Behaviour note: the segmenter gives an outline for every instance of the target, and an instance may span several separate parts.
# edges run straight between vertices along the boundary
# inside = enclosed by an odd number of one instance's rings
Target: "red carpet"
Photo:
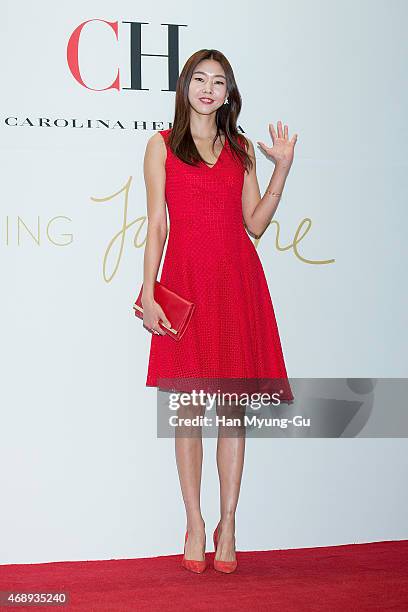
[[[70,604],[65,606],[37,606],[1,607],[1,610],[37,611],[50,610],[79,610],[89,612],[108,612],[188,610],[200,611],[275,610],[280,612],[319,611],[341,612],[371,610],[408,611],[408,540],[316,548],[237,553],[238,567],[235,573],[228,575],[218,574],[210,565],[204,573],[196,575],[180,567],[181,555],[166,556],[142,559],[4,565],[0,566],[0,591],[50,592],[65,591],[70,593]],[[207,559],[212,563],[213,553],[207,553]]]

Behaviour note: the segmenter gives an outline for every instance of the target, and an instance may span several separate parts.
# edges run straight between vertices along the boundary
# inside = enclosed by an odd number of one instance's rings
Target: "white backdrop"
[[[407,298],[406,284],[407,170],[406,3],[402,1],[257,1],[237,7],[236,2],[207,2],[202,12],[191,1],[138,3],[88,0],[80,6],[39,0],[35,3],[6,1],[1,27],[1,50],[3,59],[0,149],[2,176],[0,247],[2,268],[1,333],[2,358],[0,563],[135,557],[182,552],[184,513],[174,456],[174,440],[156,438],[156,390],[144,387],[150,337],[130,310],[142,281],[146,207],[142,165],[146,141],[156,130],[168,128],[173,118],[174,92],[168,90],[168,57],[142,57],[142,90],[130,90],[129,21],[142,23],[142,53],[167,54],[167,24],[179,24],[179,69],[193,52],[202,47],[220,49],[231,61],[244,102],[239,124],[251,140],[268,142],[268,123],[281,120],[299,135],[295,160],[275,218],[280,224],[280,247],[290,245],[303,219],[311,219],[311,229],[295,249],[281,251],[275,246],[276,226],[273,222],[257,246],[268,280],[290,377],[407,377]],[[237,550],[299,547],[406,538],[407,439],[281,440],[249,440],[237,520]],[[206,440],[202,507],[209,531],[218,519],[218,490],[213,439]],[[72,33],[84,21],[98,19],[117,24],[117,30],[100,20],[85,25],[79,42],[79,65],[86,88],[76,81],[67,63],[67,44]],[[257,149],[258,179],[263,193],[274,167]],[[119,68],[120,88],[99,91],[113,83]]]

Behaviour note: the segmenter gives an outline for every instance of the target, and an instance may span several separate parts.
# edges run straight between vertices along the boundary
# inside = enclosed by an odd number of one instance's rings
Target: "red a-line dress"
[[[211,167],[202,161],[197,168],[183,162],[171,151],[168,142],[171,129],[160,131],[167,147],[165,197],[168,208],[170,226],[160,282],[197,305],[181,341],[177,341],[167,335],[151,334],[151,341],[146,385],[170,391],[187,391],[203,389],[207,392],[232,391],[251,394],[256,392],[279,393],[281,401],[291,403],[294,399],[287,376],[275,314],[263,268],[255,247],[245,229],[242,210],[242,192],[244,177],[244,168],[238,159],[233,157],[232,150],[227,138],[216,163]]]

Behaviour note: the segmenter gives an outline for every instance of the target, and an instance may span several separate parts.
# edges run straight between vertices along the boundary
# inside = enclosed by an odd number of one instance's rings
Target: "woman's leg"
[[[220,507],[221,517],[218,529],[218,544],[215,559],[226,561],[235,561],[235,513],[237,507],[243,470],[245,450],[245,427],[242,421],[245,411],[245,407],[232,404],[228,406],[217,407],[217,415],[229,418],[236,418],[240,424],[232,426],[219,425],[217,445],[217,463],[220,485]]]
[[[202,438],[202,426],[186,425],[175,428],[175,453],[181,489],[186,511],[186,527],[188,531],[188,538],[185,549],[185,559],[204,560],[205,550],[205,523],[201,514],[200,499],[201,482],[203,451]],[[187,406],[180,406],[177,411],[178,418],[193,418],[204,414],[205,406],[195,406],[191,404]]]

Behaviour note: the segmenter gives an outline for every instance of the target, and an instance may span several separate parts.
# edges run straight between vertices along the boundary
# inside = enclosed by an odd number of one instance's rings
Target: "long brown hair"
[[[199,62],[206,59],[213,59],[219,62],[223,67],[226,77],[228,104],[224,104],[216,110],[216,120],[217,132],[213,144],[215,143],[222,130],[229,142],[231,151],[238,157],[245,169],[249,170],[253,163],[247,152],[249,143],[243,134],[238,132],[237,125],[237,119],[241,110],[242,102],[241,96],[237,86],[232,68],[224,54],[215,49],[201,49],[193,54],[186,62],[177,81],[175,101],[175,109],[173,125],[169,136],[168,143],[173,153],[184,162],[190,165],[196,165],[203,160],[198,151],[191,134],[190,127],[190,103],[188,99],[188,95],[191,78]]]

